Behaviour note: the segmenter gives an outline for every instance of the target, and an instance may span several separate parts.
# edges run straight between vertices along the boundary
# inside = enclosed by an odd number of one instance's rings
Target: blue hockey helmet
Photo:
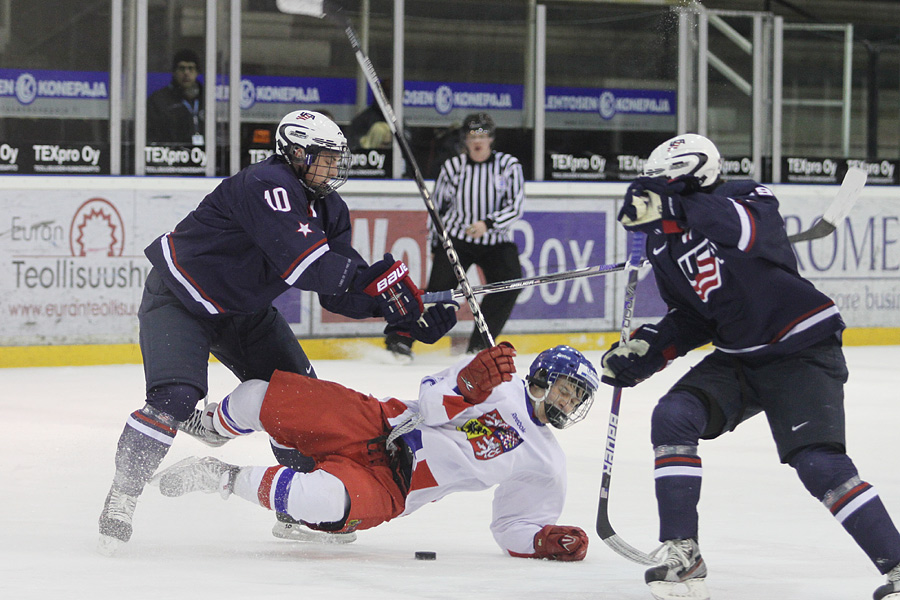
[[[545,413],[550,424],[557,428],[562,429],[584,419],[592,404],[594,394],[599,386],[599,378],[595,367],[581,352],[567,345],[560,345],[541,352],[531,364],[526,380],[530,385],[546,390],[540,398],[532,395],[530,389],[528,393],[534,402],[545,402]],[[573,385],[576,397],[574,405],[565,410],[550,401],[550,391],[555,382],[563,378]]]

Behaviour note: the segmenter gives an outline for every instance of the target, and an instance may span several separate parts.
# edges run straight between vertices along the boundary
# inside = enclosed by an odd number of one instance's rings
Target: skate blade
[[[104,556],[111,557],[116,556],[124,545],[125,542],[113,537],[100,534],[97,547],[98,553]]]
[[[648,583],[651,593],[656,600],[678,600],[682,599],[701,600],[710,600],[710,594],[703,578],[689,580],[683,583],[661,581]]]
[[[326,544],[348,544],[356,541],[358,535],[354,532],[344,533],[332,533],[313,530],[299,525],[287,524],[279,522],[272,528],[272,533],[275,537],[292,541]]]

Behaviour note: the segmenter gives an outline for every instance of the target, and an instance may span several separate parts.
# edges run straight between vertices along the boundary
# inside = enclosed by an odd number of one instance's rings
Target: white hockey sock
[[[288,514],[296,519],[310,523],[330,523],[342,520],[346,510],[347,495],[344,485],[337,477],[323,470],[317,470],[310,473],[300,473],[286,467],[243,467],[237,475],[234,486],[234,493],[240,497],[269,509]]]
[[[258,431],[263,431],[264,429],[260,421],[260,410],[267,390],[268,382],[260,380],[249,380],[242,383],[219,403],[211,417],[213,429],[220,435],[224,437],[232,438]]]

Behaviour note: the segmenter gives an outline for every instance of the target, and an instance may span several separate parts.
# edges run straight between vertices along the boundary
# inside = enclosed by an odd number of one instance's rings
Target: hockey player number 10
[[[279,187],[272,190],[266,190],[264,193],[264,197],[267,203],[274,211],[283,212],[290,212],[291,207],[287,192],[283,187]]]

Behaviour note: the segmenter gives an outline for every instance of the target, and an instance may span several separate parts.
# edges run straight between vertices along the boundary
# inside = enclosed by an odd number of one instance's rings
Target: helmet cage
[[[565,375],[554,373],[549,376],[549,386],[544,398],[545,413],[550,424],[559,429],[564,429],[584,419],[592,406],[594,397],[594,390],[584,381]],[[567,381],[575,386],[578,402],[568,413],[556,404],[549,402],[549,396],[556,381],[561,379]]]
[[[352,157],[348,147],[339,149],[328,147],[311,145],[305,148],[305,157],[301,160],[294,159],[294,164],[301,163],[304,167],[300,180],[319,197],[323,197],[334,191],[348,180],[350,166]],[[321,151],[330,151],[339,153],[336,165],[327,168],[335,171],[335,175],[314,186],[307,181],[305,177],[309,169],[315,162]]]
[[[547,390],[542,397],[533,399],[544,403],[545,413],[550,424],[559,429],[564,429],[584,419],[592,406],[595,391],[599,386],[599,378],[593,365],[578,351],[568,346],[558,346],[540,353],[531,366],[529,374],[526,378],[529,384]],[[548,401],[553,385],[561,378],[576,386],[577,404],[567,412],[558,406]]]

